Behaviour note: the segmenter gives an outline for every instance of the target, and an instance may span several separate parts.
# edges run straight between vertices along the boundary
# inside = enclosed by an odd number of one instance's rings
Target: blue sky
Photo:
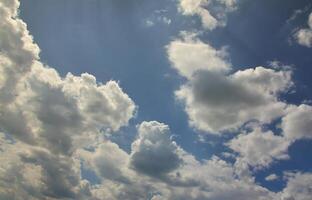
[[[311,122],[312,118],[311,66],[312,40],[312,7],[311,1],[271,0],[158,0],[104,0],[70,0],[66,1],[42,0],[20,1],[18,16],[13,11],[18,9],[18,1],[0,1],[2,17],[8,16],[1,26],[0,42],[2,74],[0,81],[0,114],[1,146],[3,163],[0,168],[8,172],[0,175],[0,198],[9,199],[46,198],[67,199],[237,199],[308,200],[312,194]],[[19,184],[13,181],[6,187],[1,184],[11,176],[21,177]],[[39,184],[27,184],[30,177],[34,177]],[[9,190],[10,184],[18,185],[16,190]],[[15,169],[19,169],[27,175],[18,174]],[[21,124],[16,129],[12,124]],[[24,28],[22,21],[28,26]]]

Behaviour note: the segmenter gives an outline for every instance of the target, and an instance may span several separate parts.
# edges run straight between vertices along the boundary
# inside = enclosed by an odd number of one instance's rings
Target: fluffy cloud
[[[281,194],[281,199],[284,200],[307,200],[311,199],[312,191],[311,192],[312,184],[312,174],[310,173],[287,173],[286,176],[288,180],[287,186],[284,189]]]
[[[238,71],[234,73],[230,74],[231,65],[226,57],[227,54],[225,50],[217,50],[205,43],[201,41],[192,33],[183,33],[182,39],[173,40],[167,47],[168,59],[171,61],[172,67],[178,71],[180,75],[187,78],[187,82],[183,85],[175,93],[176,97],[185,105],[185,110],[189,117],[190,124],[194,127],[199,130],[216,133],[237,128],[252,120],[257,120],[263,123],[269,123],[274,119],[281,116],[285,113],[286,104],[279,100],[279,94],[288,90],[292,85],[291,76],[292,72],[287,69],[270,69],[261,66]]]
[[[84,161],[85,167],[89,170],[95,171],[96,175],[101,178],[105,181],[105,179],[122,182],[129,182],[128,178],[130,173],[128,169],[129,155],[124,151],[118,147],[118,145],[109,141],[103,141],[93,150],[95,151],[80,150],[80,156]]]
[[[242,158],[242,160],[252,166],[259,167],[265,167],[275,160],[288,158],[287,151],[290,142],[283,137],[274,135],[271,131],[262,132],[260,128],[257,128],[250,133],[245,134],[241,134],[229,142],[228,145],[231,149],[238,153]]]
[[[286,104],[278,100],[278,95],[281,91],[285,91],[291,84],[290,75],[290,71],[278,71],[261,67],[255,67],[257,68],[240,71],[230,75],[217,74],[206,71],[202,71],[179,89],[176,93],[176,97],[185,104],[185,109],[189,117],[191,125],[197,129],[213,133],[217,133],[223,131],[237,128],[252,120],[257,120],[262,123],[269,123],[275,118],[283,115]]]
[[[192,155],[186,152],[180,147],[170,140],[169,133],[169,126],[155,121],[149,122],[142,122],[138,127],[138,138],[132,144],[132,148],[131,153],[127,153],[121,149],[115,144],[108,142],[101,143],[95,150],[85,151],[82,154],[85,164],[89,165],[89,170],[95,170],[99,177],[102,177],[100,184],[92,186],[91,193],[100,199],[104,196],[108,199],[145,199],[149,198],[156,199],[171,199],[175,200],[188,199],[235,199],[246,200],[251,198],[256,199],[272,199],[277,195],[258,185],[252,180],[247,180],[239,175],[236,167],[215,156],[208,160],[199,161]],[[177,159],[166,159],[171,157]]]
[[[200,17],[202,24],[205,29],[212,30],[216,28],[218,26],[224,26],[226,18],[226,13],[232,11],[236,9],[236,0],[179,0],[179,8],[180,12],[184,15],[197,15]]]
[[[214,155],[208,159],[198,160],[191,154],[186,152],[171,139],[169,126],[155,121],[138,124],[138,136],[131,146],[131,152],[127,152],[116,144],[101,135],[101,131],[111,133],[127,125],[135,111],[135,104],[122,90],[116,81],[110,81],[104,84],[97,82],[95,77],[87,73],[77,76],[70,73],[63,78],[52,68],[43,65],[39,59],[39,49],[27,31],[25,23],[18,19],[17,10],[19,5],[17,1],[5,0],[0,2],[0,48],[0,128],[0,199],[81,199],[99,200],[104,198],[109,200],[124,199],[130,200],[145,199],[166,199],[179,200],[183,199],[266,200],[275,200],[279,195],[287,198],[293,196],[303,199],[309,194],[309,188],[299,194],[300,188],[305,188],[299,181],[309,184],[310,176],[298,174],[290,178],[287,186],[282,193],[277,194],[257,184],[246,167],[246,162],[229,163]],[[250,120],[269,121],[283,112],[284,103],[278,101],[278,94],[286,90],[290,84],[290,72],[271,70],[260,67],[229,74],[230,65],[224,59],[225,51],[215,49],[194,38],[184,39],[167,48],[175,52],[171,61],[188,82],[177,93],[180,99],[185,101],[190,110],[194,109],[201,115],[207,111],[216,111],[208,118],[198,118],[205,130],[222,130],[236,127]],[[241,148],[242,143],[254,143],[254,138],[260,141],[257,154],[262,160],[261,164],[271,161],[267,157],[278,157],[283,154],[283,144],[281,137],[268,133],[253,133],[239,136],[233,140],[230,146],[241,155],[237,160],[254,159],[249,153],[254,151]],[[289,125],[288,118],[294,117],[305,118],[305,114],[294,114],[289,110],[282,122],[299,130],[306,130],[300,125]],[[238,120],[225,118],[223,122],[211,123],[211,119],[217,121],[217,117],[226,117],[225,113],[220,112],[223,108],[229,114],[238,113]],[[181,61],[188,50],[204,52],[190,56],[189,65],[195,65],[193,70]],[[220,0],[215,2],[229,8],[234,6],[234,0]],[[83,170],[93,171],[99,181],[86,180],[93,177],[84,176]],[[219,91],[227,91],[229,101],[224,100],[224,93]],[[182,95],[184,88],[188,89],[191,95]],[[268,152],[263,152],[264,147],[271,148]],[[190,48],[186,51],[179,49],[185,47]],[[270,111],[265,117],[262,112]],[[199,112],[199,104],[204,111]],[[207,5],[200,3],[200,8]],[[287,129],[282,126],[287,136]]]
[[[261,129],[256,127],[253,131],[242,134],[239,135],[226,144],[226,145],[239,154],[238,162],[246,163],[250,166],[258,168],[268,167],[273,161],[283,159],[288,159],[289,157],[287,153],[287,150],[292,143],[297,140],[302,139],[311,139],[311,126],[312,110],[311,106],[303,104],[299,106],[289,105],[287,109],[286,113],[281,119],[281,135],[276,135],[271,131],[267,131],[263,132]],[[270,180],[270,177],[267,178]]]
[[[178,148],[176,144],[170,140],[169,129],[167,125],[154,121],[150,122],[143,122],[138,128],[138,133],[139,135],[137,140],[133,142],[132,146],[131,159],[131,163],[135,170],[152,176],[161,176],[175,169],[180,165],[181,161],[178,154],[177,150]]]
[[[75,152],[89,143],[94,143],[95,135],[99,134],[99,130],[114,131],[127,124],[134,114],[135,106],[133,102],[122,90],[114,80],[104,84],[97,82],[94,76],[85,73],[80,76],[75,76],[69,73],[64,79],[53,69],[43,65],[39,60],[39,49],[28,32],[25,23],[17,17],[19,1],[0,1],[0,7],[1,22],[0,27],[0,48],[1,52],[0,59],[1,70],[0,85],[0,127],[4,134],[1,133],[1,142],[2,146],[0,172],[1,182],[0,197],[4,199],[86,199],[92,199],[88,181],[82,179],[80,169],[80,159],[75,157]],[[82,142],[82,138],[86,138],[91,141]]]
[[[54,155],[46,149],[30,145],[9,139],[7,135],[1,132],[0,137],[1,150],[0,163],[0,199],[59,199],[84,199],[89,196],[91,200],[89,183],[85,180],[81,180],[80,164],[77,158],[60,155]]]
[[[94,132],[100,128],[104,128],[116,131],[122,126],[127,125],[129,119],[133,116],[135,108],[134,104],[130,98],[123,92],[116,82],[112,81],[105,84],[97,84],[95,79],[92,75],[86,74],[79,76],[75,76],[68,74],[63,80],[54,69],[44,67],[38,62],[33,65],[31,70],[18,85],[16,89],[17,95],[14,101],[7,105],[2,104],[0,119],[0,123],[3,129],[17,138],[29,143],[36,143],[42,146],[47,146],[56,152],[67,153],[72,153],[72,148],[73,138],[90,131]],[[18,126],[13,122],[22,121]]]
[[[39,49],[37,45],[33,43],[32,37],[30,36],[25,23],[21,20],[17,18],[17,9],[20,3],[16,0],[9,1],[5,0],[0,2],[0,16],[1,20],[0,27],[0,49],[1,53],[0,58],[0,101],[4,103],[10,102],[16,94],[14,92],[14,88],[19,79],[25,74],[25,72],[29,71],[33,62],[39,58]]]
[[[309,28],[300,29],[295,33],[295,37],[298,43],[301,45],[308,47],[312,47],[312,12],[309,16],[308,23]]]
[[[311,106],[303,104],[299,106],[292,106],[289,108],[289,112],[282,118],[282,122],[281,127],[285,136],[286,137],[293,140],[298,139],[304,138],[311,139],[312,137],[312,106]]]
[[[182,33],[182,39],[175,40],[170,43],[167,47],[168,58],[171,62],[173,67],[178,71],[180,75],[185,77],[190,78],[194,75],[194,73],[200,70],[205,70],[215,72],[226,72],[230,70],[230,64],[226,61],[226,57],[227,53],[226,53],[225,49],[217,50],[212,47],[208,44],[204,43],[195,37],[195,35],[188,33]]]

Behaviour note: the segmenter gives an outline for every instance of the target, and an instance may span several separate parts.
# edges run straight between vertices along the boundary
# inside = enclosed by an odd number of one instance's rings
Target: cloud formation
[[[204,43],[197,38],[195,33],[184,32],[181,39],[173,40],[167,47],[168,58],[171,62],[173,67],[178,71],[180,75],[190,79],[196,71],[204,70],[212,72],[221,73],[229,71],[231,68],[230,63],[226,60],[227,54],[225,49],[216,50],[208,44]]]
[[[295,38],[300,45],[308,47],[312,47],[312,13],[310,13],[308,20],[308,28],[303,28],[298,30],[295,34]]]
[[[179,5],[178,7],[180,12],[184,15],[196,15],[200,17],[203,28],[208,30],[212,30],[219,26],[224,26],[226,21],[226,14],[236,9],[237,0],[179,0]]]
[[[305,138],[307,139],[311,139],[312,137],[312,106],[303,104],[302,104],[298,106],[293,106],[289,108],[287,115],[282,118],[282,122],[281,127],[285,136],[286,137],[292,140]]]
[[[181,159],[179,158],[177,145],[171,141],[169,133],[169,128],[167,125],[154,121],[150,122],[144,122],[138,126],[138,139],[132,143],[131,164],[135,169],[137,171],[153,176],[161,176],[179,167],[181,163]]]
[[[241,134],[229,142],[228,145],[229,147],[240,155],[243,161],[244,161],[250,165],[258,168],[265,167],[272,163],[274,160],[283,159],[288,159],[287,151],[289,144],[290,146],[290,141],[281,136],[274,135],[274,133],[270,131],[264,132],[259,128],[257,128],[250,133],[245,134]]]
[[[190,124],[198,130],[206,131],[212,133],[219,133],[223,131],[236,129],[248,122],[254,120],[260,121],[262,123],[269,123],[274,119],[283,115],[287,104],[279,100],[279,94],[286,91],[292,85],[291,76],[291,71],[277,70],[261,67],[239,71],[232,74],[214,72],[216,71],[209,68],[198,68],[196,64],[194,68],[192,68],[192,57],[185,56],[178,62],[173,62],[173,67],[180,71],[185,67],[180,61],[194,70],[193,76],[187,76],[188,80],[186,84],[182,85],[180,89],[175,92],[177,99],[181,101],[185,106],[185,110],[189,117]],[[198,60],[198,66],[215,66],[214,59],[219,60],[218,56],[215,54],[213,59],[203,60]],[[169,59],[176,52],[168,51]],[[183,45],[178,48],[184,48]],[[221,72],[223,67],[219,68]],[[192,50],[196,54],[196,50]]]
[[[183,101],[192,126],[200,130],[212,133],[220,133],[227,130],[235,130],[252,120],[258,121],[259,125],[270,123],[273,119],[281,118],[281,135],[258,129],[243,133],[228,142],[228,147],[238,154],[234,163],[226,161],[215,155],[210,158],[199,160],[193,155],[187,152],[172,139],[169,125],[155,121],[145,121],[137,125],[137,138],[133,141],[129,152],[108,139],[104,134],[112,134],[128,124],[129,120],[134,117],[136,105],[116,82],[99,83],[93,75],[85,73],[78,76],[68,73],[65,77],[61,77],[56,70],[40,62],[38,46],[34,43],[25,23],[17,17],[19,2],[15,0],[5,0],[0,2],[0,51],[0,199],[67,199],[114,200],[118,199],[133,200],[143,199],[200,200],[231,200],[266,200],[291,199],[306,200],[310,198],[312,178],[311,173],[286,173],[287,185],[281,192],[273,192],[256,182],[249,167],[262,167],[270,165],[274,160],[287,158],[287,149],[294,140],[310,137],[311,106],[305,105],[289,105],[279,99],[279,94],[286,91],[292,84],[290,71],[257,67],[232,73],[225,49],[218,50],[194,37],[186,37],[173,41],[167,48],[170,60],[179,73],[186,78],[186,82],[176,93],[177,98]],[[181,1],[187,12],[198,14],[208,12],[204,7],[214,3],[210,1],[198,1],[196,5],[189,1]],[[233,0],[219,0],[215,2],[230,9],[235,6]],[[214,23],[205,22],[211,29]]]

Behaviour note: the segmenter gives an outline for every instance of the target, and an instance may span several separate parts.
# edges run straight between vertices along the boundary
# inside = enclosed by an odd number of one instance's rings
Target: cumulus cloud
[[[240,71],[230,75],[217,74],[206,71],[202,71],[184,85],[175,93],[177,98],[185,104],[185,109],[189,117],[190,124],[197,129],[213,133],[219,133],[226,130],[236,129],[249,121],[256,120],[262,123],[269,123],[274,119],[283,115],[286,104],[278,100],[278,93],[286,90],[291,84],[290,76],[292,72],[286,71],[278,71],[261,67],[255,67],[257,68]]]
[[[178,71],[180,75],[189,78],[193,76],[195,72],[201,70],[205,70],[213,72],[226,72],[230,70],[230,63],[226,60],[227,54],[225,48],[218,50],[215,49],[208,44],[204,43],[196,38],[195,34],[184,32],[186,33],[182,33],[182,38],[172,41],[167,47],[168,57],[171,62],[173,67]]]
[[[19,1],[0,1],[1,28],[0,47],[1,52],[0,59],[1,76],[0,81],[0,128],[5,133],[0,136],[3,149],[1,153],[1,159],[4,159],[0,172],[1,182],[0,197],[6,199],[40,199],[53,198],[62,199],[66,198],[73,199],[84,199],[91,194],[88,181],[82,179],[80,169],[80,161],[74,156],[77,149],[85,147],[85,143],[81,143],[81,138],[99,134],[99,130],[114,131],[128,124],[129,119],[133,117],[135,109],[134,103],[122,90],[114,80],[104,84],[98,83],[95,77],[86,73],[79,76],[75,76],[69,73],[64,79],[54,69],[43,65],[39,60],[39,49],[28,32],[25,23],[17,17]]]
[[[258,185],[252,180],[247,180],[238,173],[237,167],[224,161],[218,157],[214,156],[211,159],[199,161],[192,155],[186,152],[171,140],[169,136],[170,131],[168,126],[164,124],[154,121],[149,122],[142,122],[138,127],[138,137],[132,144],[132,149],[130,153],[127,153],[114,144],[108,141],[101,144],[93,150],[88,150],[81,153],[85,164],[90,165],[89,169],[95,171],[101,179],[101,183],[93,186],[91,190],[92,194],[100,199],[104,196],[107,199],[172,199],[176,200],[187,199],[234,199],[241,200],[253,198],[254,199],[272,199],[277,195]],[[169,158],[178,158],[178,165],[175,159],[166,159]],[[159,151],[159,154],[154,153]]]
[[[123,92],[116,82],[112,81],[105,84],[97,84],[95,78],[88,74],[82,74],[80,77],[69,74],[65,78],[61,78],[55,70],[51,68],[44,67],[38,62],[33,65],[31,70],[19,84],[15,91],[19,94],[10,104],[2,107],[0,118],[0,123],[3,129],[17,138],[29,143],[36,143],[42,146],[47,146],[56,152],[68,153],[72,153],[72,139],[89,131],[95,131],[101,128],[109,129],[114,131],[118,130],[121,126],[127,125],[128,121],[134,114],[135,106],[131,99]],[[19,119],[22,123],[17,127],[14,122]]]
[[[19,79],[25,74],[25,72],[29,71],[33,62],[39,58],[39,47],[35,44],[33,42],[32,38],[28,32],[26,24],[21,20],[17,18],[17,9],[20,3],[16,0],[10,1],[0,1],[0,18],[2,19],[0,25],[1,34],[0,41],[0,66],[1,64],[0,73],[0,101],[4,103],[8,103],[13,99],[16,94],[14,92],[14,88]]]
[[[236,9],[236,4],[237,4],[236,0],[179,0],[179,5],[178,7],[180,12],[184,15],[196,15],[200,17],[201,21],[203,27],[208,30],[212,30],[219,26],[223,26],[225,25],[226,17],[226,13],[230,12]]]
[[[101,135],[102,131],[109,133],[119,130],[122,126],[126,126],[134,114],[136,106],[130,98],[120,87],[116,81],[110,81],[104,84],[97,81],[95,77],[87,73],[78,76],[68,73],[65,77],[61,77],[56,70],[42,64],[38,55],[40,51],[27,30],[25,23],[18,18],[18,1],[5,0],[0,2],[0,51],[0,129],[0,199],[81,199],[99,200],[104,198],[109,200],[124,199],[130,200],[145,199],[164,199],[181,200],[185,199],[264,200],[274,200],[281,196],[287,198],[293,196],[303,199],[310,193],[308,188],[299,195],[300,180],[308,184],[310,180],[309,175],[297,174],[290,177],[286,188],[280,193],[274,193],[256,183],[245,165],[263,165],[271,161],[274,157],[281,158],[285,149],[281,136],[276,136],[271,133],[250,133],[239,136],[231,141],[230,147],[240,155],[239,161],[247,159],[249,163],[243,162],[229,163],[216,156],[206,159],[198,160],[171,139],[169,125],[155,121],[143,122],[137,126],[138,137],[132,143],[130,153],[124,150],[116,144]],[[217,50],[195,38],[185,38],[168,47],[169,52],[175,52],[171,60],[180,74],[186,77],[187,83],[177,92],[177,96],[184,101],[192,120],[191,111],[195,111],[194,125],[200,129],[218,131],[233,128],[254,119],[264,122],[269,121],[284,112],[285,103],[278,101],[278,94],[285,91],[291,84],[289,71],[273,70],[260,67],[229,74],[230,66],[226,60],[225,49]],[[282,121],[282,127],[287,137],[290,129],[284,127],[301,130],[300,137],[306,137],[305,128],[300,124],[289,124],[289,118],[298,118],[303,119],[310,116],[300,111],[300,105],[296,111],[288,110]],[[262,162],[255,161],[251,144],[245,150],[241,144],[246,143],[254,144],[259,142],[256,154]],[[180,61],[189,50],[204,52],[190,56],[189,64]],[[220,0],[215,2],[229,8],[234,6],[234,0]],[[91,181],[92,177],[85,176],[82,170],[93,171],[98,181]],[[214,2],[198,4],[203,9]],[[224,99],[225,94],[219,91],[229,92],[228,101]],[[224,117],[224,122],[218,121],[218,117]],[[238,119],[231,118],[237,112]],[[187,89],[191,95],[183,94]],[[208,111],[209,117],[203,114]],[[226,112],[231,117],[225,117]],[[264,117],[263,112],[269,112]],[[264,148],[270,150],[265,153]],[[187,65],[193,65],[193,69]]]
[[[131,164],[135,169],[137,171],[153,176],[161,176],[177,168],[181,163],[181,159],[179,158],[177,145],[171,141],[169,133],[169,128],[167,125],[154,121],[150,122],[143,122],[138,128],[138,139],[132,143],[131,154]]]
[[[95,171],[98,177],[102,178],[103,180],[107,179],[115,181],[125,182],[126,183],[130,181],[127,177],[129,177],[128,165],[129,161],[129,156],[124,150],[120,149],[118,145],[109,141],[103,141],[93,150],[95,151],[80,150],[79,154],[85,164],[85,168],[89,170]]]
[[[194,34],[185,32],[181,39],[173,40],[167,47],[168,59],[171,61],[172,67],[178,71],[180,75],[186,77],[187,81],[175,93],[176,97],[185,105],[185,110],[189,117],[190,124],[197,129],[212,133],[216,133],[228,130],[234,130],[250,121],[255,120],[265,123],[269,123],[274,119],[283,115],[287,104],[279,100],[279,94],[287,91],[292,85],[291,76],[292,72],[288,67],[276,69],[267,68],[260,66],[230,73],[231,66],[225,49],[218,50],[207,44],[199,40]]]
[[[250,133],[237,135],[237,137],[231,140],[228,144],[230,148],[239,154],[243,161],[247,163],[251,166],[260,168],[265,167],[272,163],[275,160],[282,159],[286,159],[290,156],[287,155],[287,150],[290,143],[288,140],[281,136],[274,135],[271,131],[264,132],[259,128],[257,128]]]
[[[286,178],[288,179],[287,185],[281,193],[281,199],[284,200],[307,200],[311,199],[312,191],[311,192],[312,184],[312,174],[310,173],[301,173],[297,172],[299,173],[290,173],[286,174]]]
[[[295,38],[300,45],[308,47],[312,47],[312,13],[310,13],[308,20],[308,28],[303,28],[298,30],[295,34]]]
[[[303,104],[302,105],[296,106],[292,106],[288,109],[289,111],[282,119],[281,127],[285,136],[286,137],[293,140],[305,138],[307,139],[311,139],[312,137],[312,106]]]

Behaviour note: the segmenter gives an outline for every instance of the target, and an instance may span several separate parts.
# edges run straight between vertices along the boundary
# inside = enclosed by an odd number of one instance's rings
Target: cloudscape
[[[312,200],[312,2],[308,0],[144,0],[0,0],[0,200],[243,200]]]

